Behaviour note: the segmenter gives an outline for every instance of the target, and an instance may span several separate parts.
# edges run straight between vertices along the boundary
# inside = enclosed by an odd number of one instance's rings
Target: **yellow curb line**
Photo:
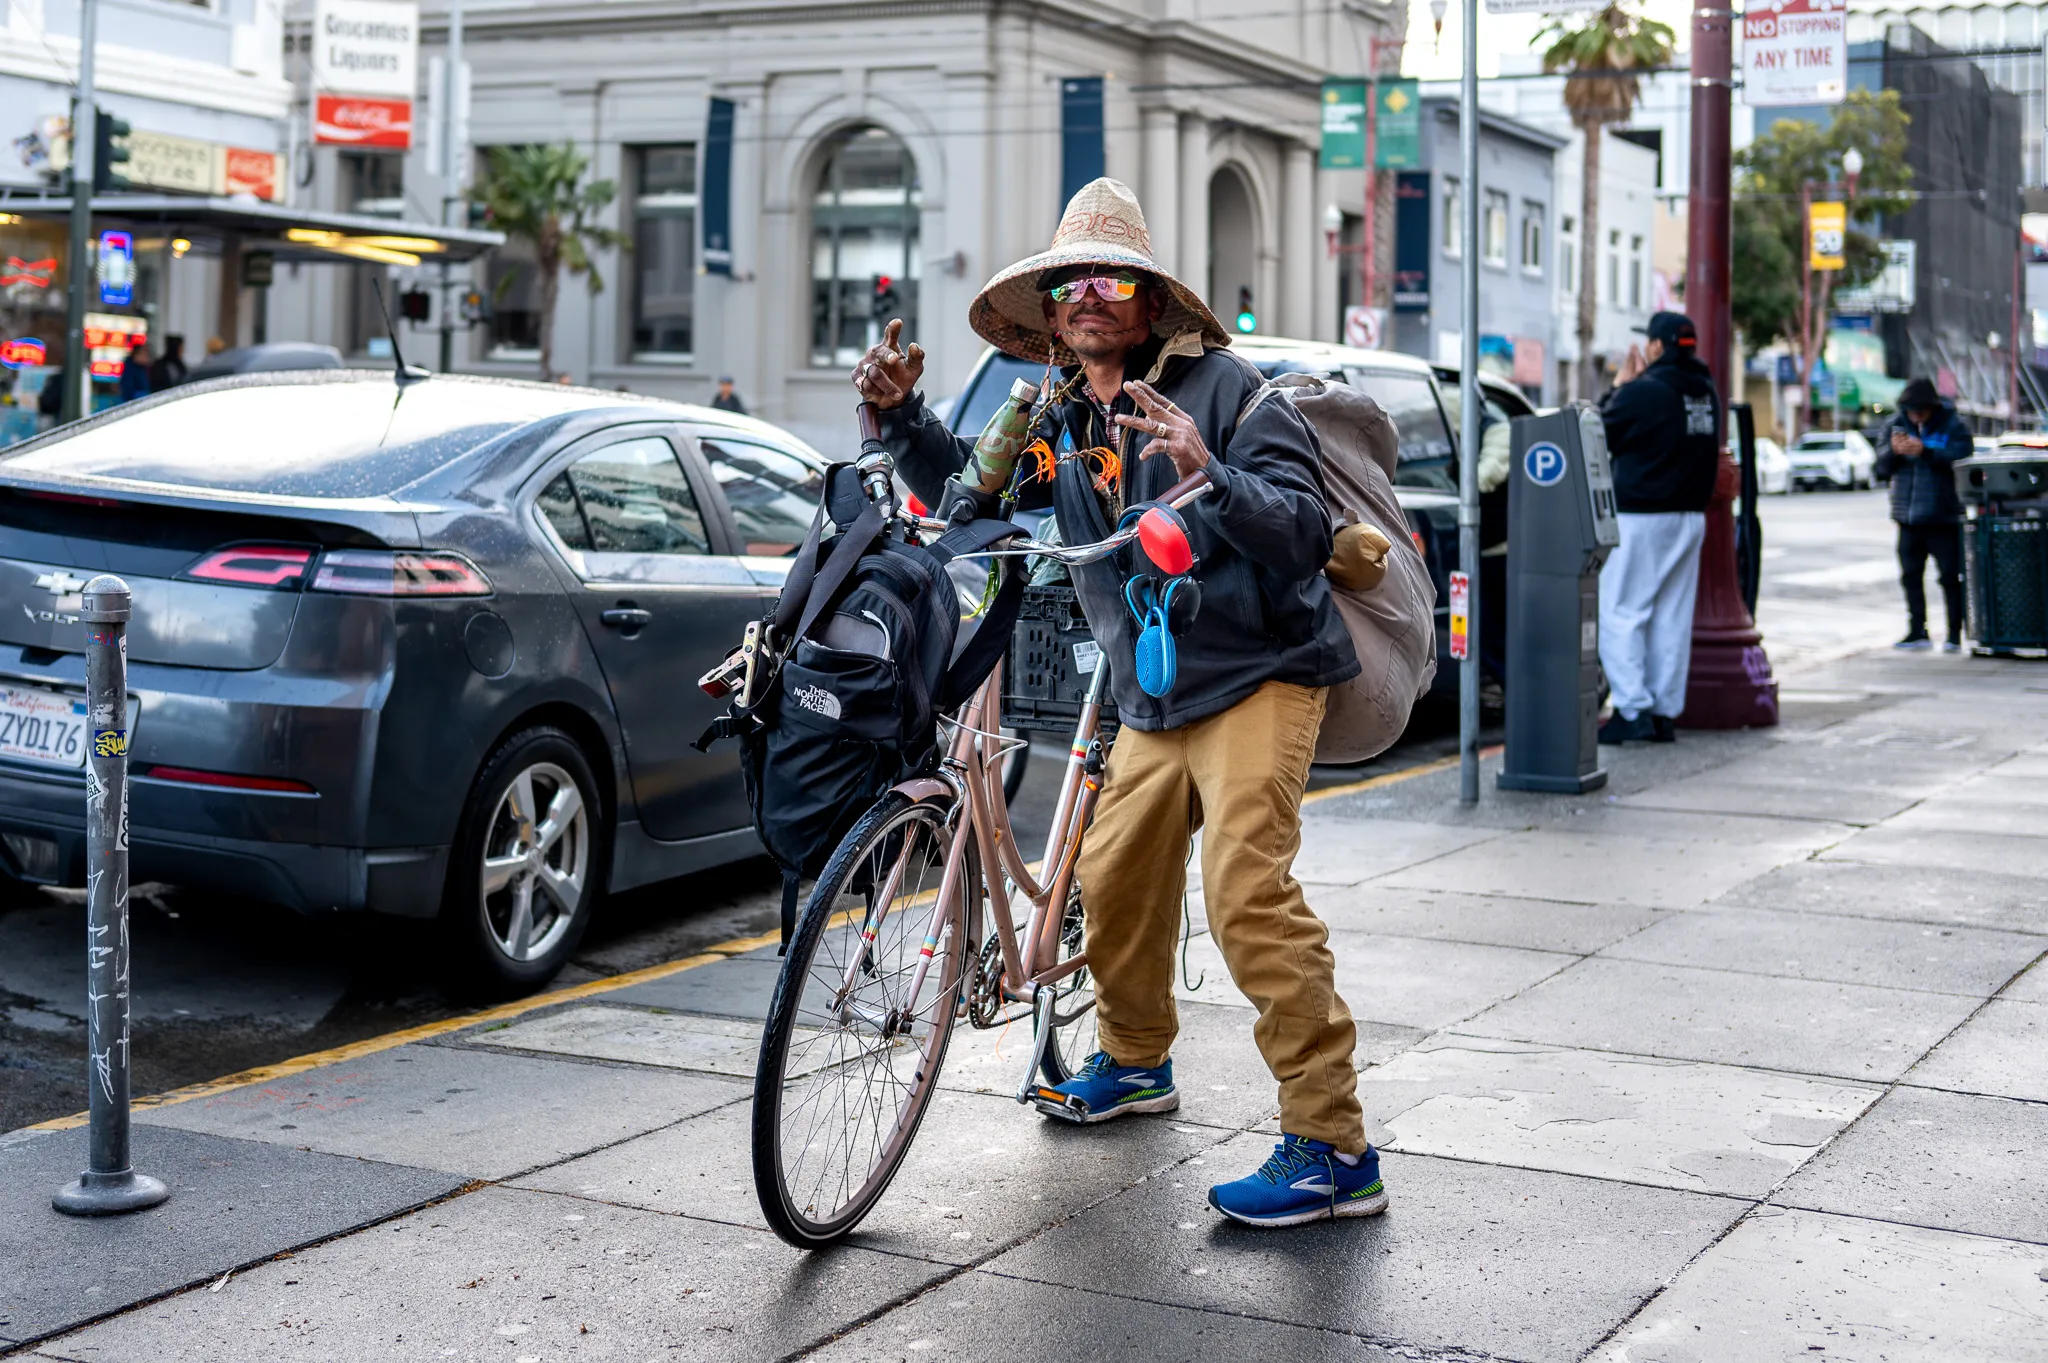
[[[533,1011],[650,982],[780,942],[780,930],[712,945],[697,955],[575,985],[471,1013],[424,1024],[132,1100],[131,1108],[137,1111],[180,1104],[245,1086],[281,1080],[322,1066],[344,1062],[484,1024],[517,1018]],[[1305,795],[1303,804],[1391,784],[1455,767],[1460,759],[1455,756]],[[89,1115],[81,1113],[29,1125],[23,1130],[58,1131],[86,1126]],[[1497,746],[1480,751],[1483,758],[1501,751]]]
[[[420,1025],[133,1100],[132,1109],[139,1110],[179,1104],[245,1086],[279,1080],[329,1064],[340,1063],[491,1022],[513,1019],[537,1010],[663,978],[779,942],[780,931],[719,943],[696,955],[528,997],[483,1010]],[[87,1125],[87,1114],[80,1113],[31,1125],[26,1130],[67,1130]]]
[[[1455,768],[1460,764],[1461,758],[1455,754],[1435,761],[1365,779],[1357,782],[1325,788],[1307,793],[1302,800],[1303,805],[1399,783],[1414,778]],[[1505,746],[1496,744],[1481,748],[1478,755],[1483,760],[1500,754]]]

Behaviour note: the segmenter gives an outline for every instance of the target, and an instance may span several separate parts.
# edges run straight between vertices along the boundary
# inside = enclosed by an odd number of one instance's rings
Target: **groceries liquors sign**
[[[326,144],[404,149],[410,147],[417,74],[418,5],[404,0],[317,0],[313,35],[312,71],[315,94],[315,141]]]

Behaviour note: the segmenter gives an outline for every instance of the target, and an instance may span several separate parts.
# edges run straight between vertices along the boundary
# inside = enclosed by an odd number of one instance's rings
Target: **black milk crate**
[[[1081,658],[1097,646],[1071,586],[1027,586],[1005,667],[1002,724],[1014,729],[1071,734],[1079,717],[1092,674],[1081,670]],[[1101,732],[1106,739],[1116,728],[1115,710],[1104,689]]]

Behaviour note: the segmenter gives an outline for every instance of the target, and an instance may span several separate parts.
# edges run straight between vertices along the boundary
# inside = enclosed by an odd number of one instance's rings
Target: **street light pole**
[[[92,200],[97,171],[95,61],[98,0],[80,0],[80,73],[71,121],[69,256],[67,289],[66,354],[68,378],[62,398],[61,419],[68,422],[90,414],[91,381],[90,360],[84,342],[85,315],[88,304],[87,288],[91,278]]]
[[[448,34],[442,91],[436,92],[442,103],[439,134],[443,181],[442,220],[444,226],[461,226],[455,219],[461,199],[457,164],[458,148],[457,115],[461,89],[460,69],[463,58],[464,23],[463,0],[451,0],[448,16]],[[439,372],[450,373],[454,366],[454,329],[451,303],[453,291],[452,267],[445,254],[440,264],[439,335]]]
[[[1460,128],[1463,178],[1459,470],[1459,567],[1468,580],[1467,649],[1460,670],[1460,803],[1474,806],[1479,800],[1478,734],[1480,719],[1481,611],[1492,607],[1480,599],[1480,513],[1478,479],[1481,399],[1477,381],[1479,346],[1480,119],[1477,77],[1478,50],[1477,35],[1478,0],[1463,0],[1463,64],[1460,95]]]
[[[1731,177],[1732,13],[1724,0],[1693,0],[1691,70],[1691,140],[1686,307],[1698,335],[1697,353],[1709,368],[1717,391],[1725,404],[1733,393],[1731,286]],[[1718,456],[1717,478],[1705,516],[1685,707],[1679,721],[1689,728],[1722,729],[1777,724],[1777,684],[1741,590],[1735,556],[1733,505],[1741,478],[1724,445]]]

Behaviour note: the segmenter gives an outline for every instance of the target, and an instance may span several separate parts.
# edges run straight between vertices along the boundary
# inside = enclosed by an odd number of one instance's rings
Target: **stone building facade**
[[[603,0],[545,5],[503,1],[466,8],[463,49],[472,75],[467,141],[475,148],[572,140],[621,191],[605,223],[635,241],[634,251],[600,251],[601,294],[565,279],[553,337],[556,366],[581,382],[702,401],[726,373],[752,409],[836,450],[849,439],[847,367],[870,337],[878,279],[931,357],[924,386],[934,399],[955,392],[982,348],[965,324],[968,303],[990,274],[1047,243],[1078,145],[1087,163],[1090,82],[1099,80],[1099,168],[1140,191],[1158,259],[1233,314],[1248,289],[1259,332],[1336,339],[1339,266],[1325,245],[1328,207],[1359,214],[1363,177],[1318,171],[1319,83],[1327,73],[1362,70],[1368,41],[1406,25],[1400,4],[1197,0],[891,0],[881,4],[810,0]],[[325,210],[399,201],[415,216],[437,214],[444,191],[419,147],[380,163],[368,153],[313,152],[308,191]],[[361,354],[375,337],[362,268],[280,280],[272,300],[272,336],[308,335]],[[531,273],[508,248],[487,269],[496,320],[458,336],[457,368],[531,376],[536,366]],[[730,101],[730,274],[704,272],[700,236],[708,113],[714,99]],[[422,81],[447,32],[444,4],[423,6]],[[390,271],[398,287],[435,286],[431,268]],[[406,347],[431,356],[429,335]]]

